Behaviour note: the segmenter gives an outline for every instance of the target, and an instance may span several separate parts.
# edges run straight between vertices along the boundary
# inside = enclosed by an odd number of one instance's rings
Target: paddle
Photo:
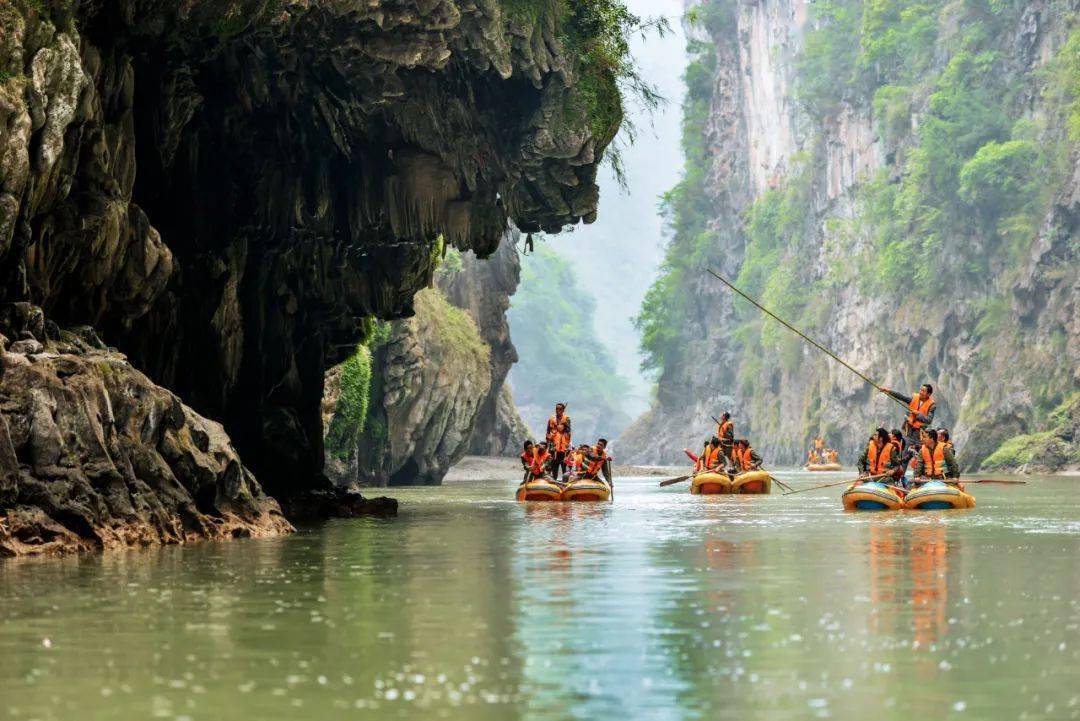
[[[850,484],[859,481],[870,481],[882,478],[892,477],[891,474],[883,474],[875,476],[862,477],[826,484],[804,489],[799,489],[787,492],[782,495],[786,495],[832,487],[845,484]]]
[[[794,492],[794,490],[789,486],[770,474],[770,480],[775,483],[782,488],[780,489]]]
[[[981,483],[1010,485],[1015,484],[1026,484],[1028,481],[990,479],[972,480],[966,480],[960,479],[960,482],[967,484],[981,484]]]
[[[681,476],[661,481],[659,484],[660,487],[665,487],[688,480],[695,474],[690,474],[688,475]]]

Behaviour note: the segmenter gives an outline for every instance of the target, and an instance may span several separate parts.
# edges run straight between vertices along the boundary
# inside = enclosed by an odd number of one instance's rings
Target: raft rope
[[[906,409],[908,409],[908,404],[886,393],[883,388],[874,381],[856,369],[834,353],[799,330],[762,305],[711,269],[706,267],[706,271],[756,307],[824,353],[835,360],[882,393]]]

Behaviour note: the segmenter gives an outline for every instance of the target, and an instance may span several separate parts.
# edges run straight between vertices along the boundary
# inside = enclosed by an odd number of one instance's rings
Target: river
[[[9,719],[504,719],[755,719],[852,718],[1060,719],[1080,717],[1080,512],[1073,494],[1079,479],[1032,477],[1026,486],[975,486],[979,507],[968,512],[844,513],[837,488],[786,497],[691,497],[685,485],[659,489],[654,478],[619,479],[615,504],[517,505],[511,481],[461,481],[437,488],[394,489],[402,507],[398,519],[341,520],[283,538],[160,548],[77,558],[0,562],[0,718]],[[778,476],[801,488],[843,476],[780,472]]]

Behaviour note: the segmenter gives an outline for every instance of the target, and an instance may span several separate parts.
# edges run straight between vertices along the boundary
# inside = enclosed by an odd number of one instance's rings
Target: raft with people
[[[804,470],[814,472],[819,472],[842,471],[843,467],[841,463],[828,463],[806,464],[803,468]]]
[[[571,444],[571,420],[565,413],[566,403],[558,403],[555,407],[555,414],[549,419],[544,440],[538,443],[526,439],[520,459],[524,473],[524,477],[515,494],[517,501],[564,502],[599,502],[612,500],[615,495],[611,469],[612,458],[606,452],[607,440],[601,437],[595,445],[582,444],[575,448]]]

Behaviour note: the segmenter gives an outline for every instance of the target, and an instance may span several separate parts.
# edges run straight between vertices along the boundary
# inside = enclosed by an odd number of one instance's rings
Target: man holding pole
[[[929,384],[923,384],[916,395],[908,396],[883,387],[879,390],[900,402],[908,405],[909,412],[904,424],[904,428],[909,445],[916,448],[921,445],[920,430],[925,427],[929,427],[933,420],[936,411],[935,402],[932,396],[934,388]]]
[[[720,447],[724,456],[730,464],[732,460],[732,456],[734,444],[734,425],[729,412],[725,411],[722,414],[718,422],[716,438],[719,438]]]

